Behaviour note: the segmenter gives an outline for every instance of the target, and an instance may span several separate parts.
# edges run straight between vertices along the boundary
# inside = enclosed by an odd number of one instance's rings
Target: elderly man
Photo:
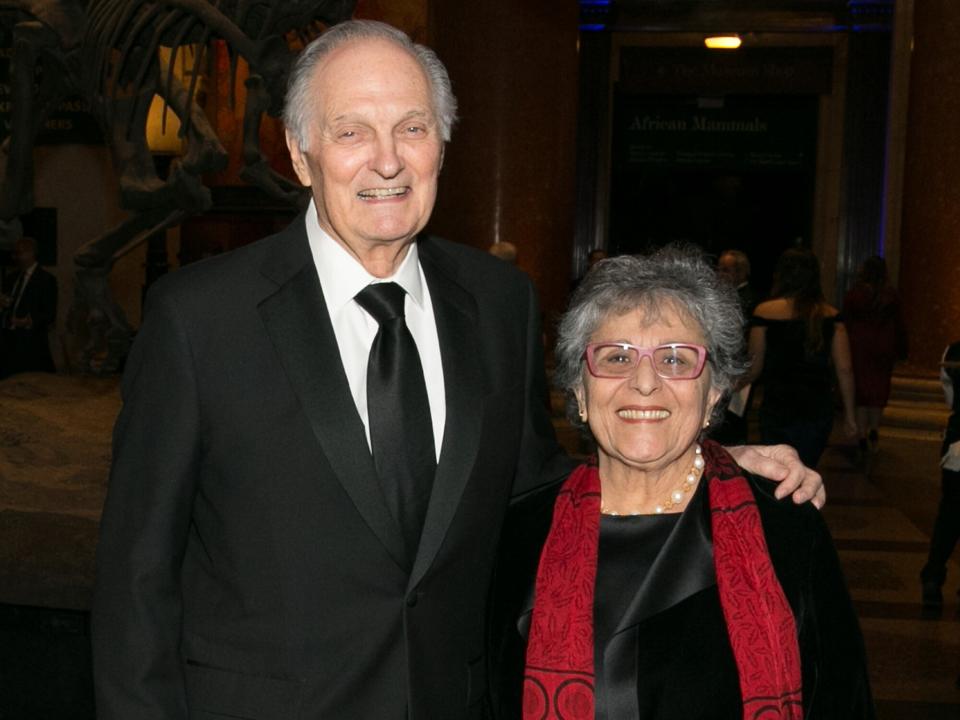
[[[156,286],[124,378],[124,407],[116,428],[113,472],[103,519],[93,620],[98,717],[103,720],[214,718],[451,720],[483,717],[486,696],[484,619],[488,589],[502,518],[511,496],[561,477],[568,469],[542,404],[544,381],[535,295],[524,274],[484,253],[418,234],[430,216],[456,105],[445,70],[433,53],[379,22],[350,22],[333,28],[303,52],[292,75],[285,118],[294,168],[314,197],[308,211],[277,236],[172,274]],[[787,475],[782,466],[752,453],[764,473]]]

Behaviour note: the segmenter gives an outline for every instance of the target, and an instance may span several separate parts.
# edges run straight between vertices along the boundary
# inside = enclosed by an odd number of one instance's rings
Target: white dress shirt
[[[418,350],[425,379],[433,430],[435,451],[439,460],[446,414],[443,375],[439,341],[430,293],[419,261],[417,243],[412,243],[397,272],[389,278],[376,278],[366,271],[359,261],[320,227],[312,199],[306,214],[306,226],[309,243],[348,382],[357,410],[365,428],[368,446],[370,442],[366,382],[369,353],[379,327],[378,322],[355,301],[355,296],[368,285],[377,282],[395,282],[406,290],[405,313],[406,322]]]
[[[11,311],[11,317],[15,316],[17,310],[26,288],[38,266],[38,262],[34,262],[27,270],[23,272],[18,280],[18,284],[12,306]]]

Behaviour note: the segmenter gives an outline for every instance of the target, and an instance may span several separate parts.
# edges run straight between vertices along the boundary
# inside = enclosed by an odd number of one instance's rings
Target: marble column
[[[430,3],[428,42],[448,67],[460,108],[460,119],[447,150],[437,206],[429,228],[434,233],[483,249],[495,242],[508,241],[519,247],[518,265],[531,276],[539,292],[548,326],[565,304],[569,283],[571,250],[574,227],[575,158],[578,45],[578,3],[574,0],[477,0],[466,2],[434,1]]]
[[[947,344],[960,338],[960,201],[960,132],[957,127],[960,116],[960,76],[957,72],[957,60],[960,56],[960,4],[953,0],[925,0],[914,4],[914,25],[905,149],[899,279],[910,342],[909,370],[922,374],[935,374],[942,351]]]

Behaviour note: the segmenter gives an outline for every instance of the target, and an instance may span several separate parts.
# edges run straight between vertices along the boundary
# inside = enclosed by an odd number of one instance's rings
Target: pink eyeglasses
[[[626,343],[601,343],[588,344],[584,353],[590,373],[596,378],[622,378],[634,375],[643,357],[649,357],[654,371],[662,378],[673,380],[688,380],[698,378],[702,372],[708,357],[708,351],[704,346],[696,344],[680,344],[674,343],[651,347],[641,347]]]

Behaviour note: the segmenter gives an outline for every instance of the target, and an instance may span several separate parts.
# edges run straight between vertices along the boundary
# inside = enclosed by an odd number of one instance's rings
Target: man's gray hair
[[[308,127],[312,118],[316,115],[321,98],[317,98],[311,88],[314,71],[320,61],[338,47],[351,41],[363,39],[378,39],[392,42],[409,53],[419,64],[425,73],[430,87],[433,108],[443,141],[448,143],[456,119],[457,103],[447,70],[434,51],[420,44],[414,43],[406,33],[385,23],[368,20],[351,20],[333,26],[312,42],[300,53],[291,70],[286,97],[283,118],[286,127],[295,138],[301,150],[307,150],[309,134]]]
[[[641,310],[648,321],[656,321],[664,305],[668,304],[689,317],[702,331],[708,352],[712,387],[723,393],[730,391],[736,379],[746,370],[743,326],[744,320],[735,289],[721,281],[700,250],[690,246],[670,245],[647,255],[627,255],[601,260],[587,274],[572,297],[569,307],[560,321],[556,351],[555,384],[568,393],[568,408],[571,421],[578,423],[574,391],[583,385],[586,368],[584,352],[594,333],[610,317]],[[718,418],[722,411],[722,403],[718,403],[713,412]]]

